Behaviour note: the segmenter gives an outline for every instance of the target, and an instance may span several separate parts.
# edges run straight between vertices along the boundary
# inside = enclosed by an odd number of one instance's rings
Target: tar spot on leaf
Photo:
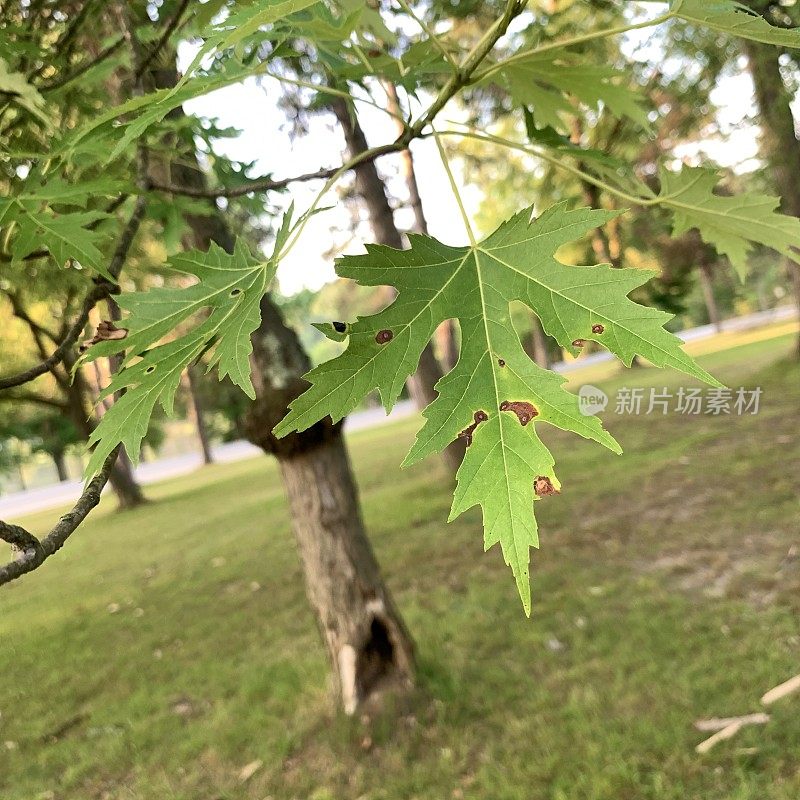
[[[503,401],[499,407],[500,411],[511,411],[516,414],[522,427],[526,425],[535,417],[538,416],[538,411],[531,403],[524,401]]]
[[[477,410],[473,416],[473,423],[459,433],[459,438],[466,440],[466,446],[469,447],[472,442],[472,437],[475,430],[479,424],[488,420],[488,415],[482,410]]]
[[[344,333],[347,329],[347,324],[341,321],[333,321],[332,324],[333,329],[338,333]]]
[[[238,288],[235,288],[230,291],[230,296],[233,297],[237,296],[241,294],[242,290]]]
[[[506,363],[504,359],[500,358],[498,359],[498,363],[500,367],[504,367]]]
[[[375,341],[380,344],[384,344],[389,342],[393,337],[393,331],[385,329],[378,332],[375,337]]]

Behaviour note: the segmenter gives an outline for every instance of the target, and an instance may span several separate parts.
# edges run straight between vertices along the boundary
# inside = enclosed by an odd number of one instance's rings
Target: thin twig
[[[342,167],[336,168],[323,168],[313,172],[276,180],[271,178],[255,179],[245,185],[227,188],[223,187],[208,189],[161,183],[151,180],[148,187],[152,190],[196,198],[235,198],[254,192],[260,192],[283,189],[292,182],[304,182],[317,179],[328,179]]]
[[[116,281],[121,271],[133,240],[144,216],[145,204],[144,195],[139,195],[130,218],[123,231],[109,265],[108,271],[114,281],[103,279],[98,281],[85,297],[80,312],[62,341],[49,357],[28,369],[20,373],[0,379],[0,390],[22,385],[52,370],[54,366],[60,363],[81,334],[88,320],[90,313],[98,302],[119,291]]]
[[[92,68],[101,63],[116,52],[124,43],[125,39],[121,36],[101,51],[93,58],[88,59],[80,64],[74,71],[65,76],[45,84],[40,87],[40,93],[46,93],[59,89],[83,75]]]
[[[88,320],[91,311],[100,300],[105,298],[117,288],[115,284],[107,281],[102,281],[94,286],[85,298],[80,311],[67,334],[56,349],[45,359],[28,369],[16,374],[0,379],[0,391],[25,384],[52,370],[56,365],[60,363],[81,334]]]
[[[223,187],[208,189],[192,188],[150,181],[149,188],[158,191],[197,198],[226,198],[239,197],[249,193],[282,189],[291,183],[330,178],[342,172],[346,167],[351,168],[374,160],[381,156],[406,150],[411,141],[420,137],[425,128],[453,96],[470,81],[471,76],[505,31],[513,18],[520,13],[524,5],[516,0],[509,0],[503,15],[490,29],[467,56],[464,62],[443,87],[423,116],[411,126],[406,126],[404,131],[395,142],[373,148],[360,154],[356,161],[344,161],[338,166],[276,180],[269,178],[253,181],[246,185],[228,188]],[[322,92],[325,87],[313,86]]]
[[[182,0],[182,1],[159,39],[147,55],[142,58],[134,73],[134,78],[137,80],[143,76],[145,71],[155,58],[167,42],[172,34],[177,28],[186,9],[189,4],[189,0]]]

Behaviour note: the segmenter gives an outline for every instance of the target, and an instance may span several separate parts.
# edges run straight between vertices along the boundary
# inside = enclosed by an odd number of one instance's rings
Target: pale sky
[[[222,89],[186,104],[187,110],[203,116],[216,117],[222,127],[233,126],[243,131],[237,139],[220,141],[216,149],[233,159],[257,162],[251,176],[270,173],[276,178],[313,171],[320,167],[338,166],[342,160],[345,147],[344,139],[332,115],[312,118],[308,135],[291,139],[287,131],[279,130],[277,121],[283,121],[283,114],[274,104],[280,90],[275,81],[258,83],[254,78],[241,84]],[[292,294],[305,287],[316,289],[335,278],[332,259],[323,255],[331,246],[331,227],[348,228],[351,214],[342,205],[311,218],[297,245],[279,266],[278,278],[282,292]],[[449,244],[464,244],[466,234],[435,144],[431,139],[412,143],[415,166],[420,179],[420,191],[431,235]],[[393,120],[381,111],[359,102],[359,119],[371,145],[393,140],[397,135]],[[286,194],[286,206],[292,198],[298,211],[310,206],[324,181],[291,185],[291,192]],[[468,204],[474,210],[480,200],[473,186],[464,191]],[[391,170],[391,162],[397,162],[397,156],[386,156],[378,163],[383,170]],[[322,205],[336,205],[336,191],[332,190]],[[398,214],[400,226],[411,227],[411,218]],[[346,252],[357,252],[361,249],[352,242]]]
[[[256,161],[251,177],[268,174],[278,178],[341,164],[345,142],[331,115],[312,117],[309,135],[291,139],[287,130],[280,129],[285,116],[275,105],[281,90],[274,79],[259,81],[248,79],[245,83],[225,88],[187,103],[187,110],[206,117],[216,118],[221,126],[241,129],[241,135],[237,139],[219,141],[217,149],[232,158],[245,162]],[[722,79],[711,98],[719,108],[719,123],[725,134],[724,138],[708,139],[701,148],[689,146],[680,148],[677,155],[689,163],[697,158],[699,150],[724,167],[747,172],[756,166],[757,143],[755,128],[746,122],[754,115],[753,88],[749,76],[744,72]],[[332,257],[325,255],[333,243],[342,239],[334,229],[347,230],[351,215],[332,190],[322,205],[335,207],[311,219],[300,241],[279,267],[278,278],[282,292],[290,295],[305,287],[316,289],[335,278]],[[412,144],[424,208],[432,235],[448,244],[465,244],[466,234],[434,141],[424,140]],[[390,141],[397,136],[393,120],[376,108],[359,102],[359,118],[371,145]],[[321,180],[302,184],[292,184],[285,202],[292,198],[298,211],[307,209],[322,186]],[[658,58],[645,39],[629,39],[624,49],[637,50],[638,57]],[[469,211],[475,211],[481,198],[476,187],[469,187],[464,193]],[[378,162],[383,172],[391,172],[398,156],[386,156]],[[446,121],[458,113],[457,104],[451,103],[440,116]],[[400,212],[397,217],[401,227],[411,227],[411,218]],[[360,252],[363,246],[356,240],[347,244],[346,252]],[[182,63],[191,58],[190,47],[181,49]],[[530,202],[530,198],[520,198],[520,207]]]

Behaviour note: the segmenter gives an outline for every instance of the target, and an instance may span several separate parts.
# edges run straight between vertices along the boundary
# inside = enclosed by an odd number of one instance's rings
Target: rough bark
[[[266,298],[262,305],[262,323],[253,338],[254,384],[258,396],[245,422],[246,434],[250,440],[278,458],[290,507],[292,526],[303,568],[306,591],[329,654],[340,704],[348,715],[378,699],[385,688],[404,691],[414,683],[414,644],[383,580],[361,519],[356,489],[340,425],[326,418],[305,432],[278,439],[271,433],[274,426],[285,414],[288,403],[307,387],[302,377],[310,365],[295,333],[281,322],[278,309]]]
[[[307,596],[316,613],[334,671],[337,688],[345,713],[352,714],[366,702],[378,697],[385,689],[408,689],[413,685],[414,653],[411,639],[381,577],[375,557],[360,523],[358,500],[346,451],[339,434],[312,450],[279,461],[292,514],[293,527],[306,581]],[[354,520],[359,522],[359,532],[354,536]],[[325,520],[324,530],[316,520]]]
[[[761,148],[769,163],[777,190],[781,196],[783,212],[795,216],[800,216],[800,147],[790,104],[793,98],[786,88],[780,70],[778,50],[772,46],[746,41],[742,43],[747,57],[761,119]],[[800,309],[800,265],[794,261],[787,261],[788,278]],[[797,338],[796,355],[800,359],[800,337]]]
[[[302,377],[312,365],[295,332],[285,324],[279,310],[267,294],[261,301],[261,322],[253,337],[253,382],[257,396],[243,422],[248,439],[278,459],[290,507],[292,526],[301,560],[308,598],[327,648],[340,704],[348,714],[376,701],[389,684],[402,691],[411,686],[414,678],[414,644],[383,580],[360,515],[357,492],[340,424],[334,424],[328,417],[305,431],[277,439],[271,431],[287,412],[289,403],[308,387]],[[234,240],[221,212],[210,203],[208,213],[187,215],[195,246],[205,250],[212,241],[231,253]],[[196,188],[205,188],[205,177],[189,149],[186,157],[169,165],[171,183]],[[157,86],[172,86],[177,78],[174,68],[155,74]]]
[[[400,249],[404,246],[402,234],[397,227],[385,187],[374,162],[365,162],[355,168],[356,188],[367,208],[375,240],[379,243]],[[409,392],[418,408],[423,409],[437,397],[435,385],[443,374],[430,342],[422,351],[416,372],[408,381]],[[336,98],[330,104],[343,131],[349,155],[353,157],[369,148],[362,128],[344,99]],[[464,458],[465,446],[463,440],[457,439],[441,453],[445,464],[454,475]],[[424,233],[427,228],[415,179],[414,189],[418,202],[415,214],[420,216]],[[413,175],[413,164],[409,150],[404,157]]]
[[[616,267],[620,266],[619,259],[612,256],[609,238],[604,227],[598,226],[591,231],[590,240],[593,253],[596,260],[602,263],[609,263]],[[602,208],[599,187],[586,180],[580,178],[579,182],[583,200],[587,206],[597,209]],[[573,143],[580,145],[583,137],[582,120],[578,117],[573,117],[570,122],[571,134],[570,138]],[[578,167],[583,170],[587,170],[587,165],[579,160]]]

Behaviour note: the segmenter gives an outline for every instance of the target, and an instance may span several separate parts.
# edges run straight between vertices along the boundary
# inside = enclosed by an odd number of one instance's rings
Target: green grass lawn
[[[621,458],[576,437],[548,430],[564,491],[537,504],[543,547],[533,555],[534,615],[524,618],[512,577],[497,548],[484,555],[477,509],[447,526],[450,484],[437,459],[400,472],[397,466],[413,438],[417,418],[351,436],[367,524],[386,575],[419,646],[420,689],[408,706],[372,720],[346,720],[334,712],[328,694],[326,661],[304,594],[277,471],[267,458],[209,468],[147,489],[153,502],[140,510],[117,514],[110,496],[56,557],[15,584],[0,589],[0,797],[4,800],[343,800],[480,798],[487,800],[794,800],[800,797],[800,693],[775,705],[769,725],[747,729],[702,757],[693,749],[705,735],[692,728],[696,718],[757,712],[761,693],[800,671],[800,369],[787,360],[794,336],[787,332],[770,339],[729,335],[724,348],[700,357],[704,366],[730,385],[763,386],[761,412],[755,416],[604,416],[626,451]],[[622,372],[603,369],[602,388],[692,385],[673,373],[646,369]],[[43,532],[56,516],[56,511],[24,520],[33,530]],[[241,768],[257,759],[264,764],[245,782]]]

